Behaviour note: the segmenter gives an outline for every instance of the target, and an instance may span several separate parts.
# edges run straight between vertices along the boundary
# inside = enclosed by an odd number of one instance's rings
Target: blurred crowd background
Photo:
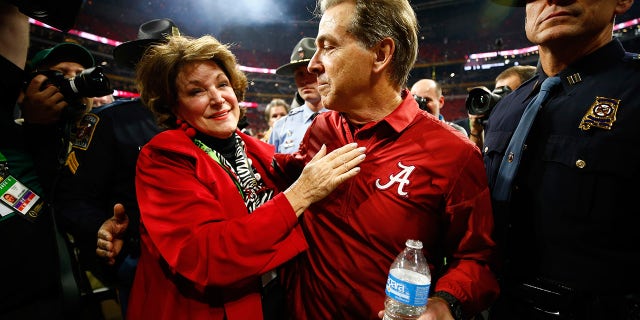
[[[73,28],[68,32],[62,32],[32,19],[30,57],[38,51],[64,40],[77,42],[89,49],[104,68],[118,96],[136,95],[132,72],[115,64],[112,53],[115,44],[136,39],[139,24],[149,20],[159,18],[170,18],[179,26],[181,33],[195,37],[210,34],[231,46],[241,65],[258,69],[247,69],[250,85],[245,101],[248,108],[249,127],[253,133],[263,132],[268,127],[263,116],[265,107],[274,97],[291,101],[296,90],[293,79],[274,75],[275,68],[289,61],[292,46],[303,37],[316,37],[318,19],[314,18],[315,0],[235,0],[231,3],[226,1],[186,0],[177,1],[149,0],[87,0],[83,5]],[[420,22],[420,50],[418,60],[410,76],[409,85],[422,78],[434,79],[441,83],[447,106],[440,112],[450,121],[466,117],[465,100],[469,88],[480,86],[492,87],[495,76],[507,67],[517,64],[536,65],[538,55],[524,35],[524,9],[499,6],[488,0],[411,0]],[[620,24],[615,32],[629,52],[640,52],[638,17],[640,13],[640,6],[635,6],[624,15],[615,19]],[[511,51],[529,47],[528,52],[515,54]],[[485,58],[474,58],[477,53],[484,54]]]

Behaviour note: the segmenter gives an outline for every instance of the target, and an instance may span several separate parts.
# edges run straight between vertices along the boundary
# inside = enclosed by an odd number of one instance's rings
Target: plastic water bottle
[[[427,262],[422,250],[423,246],[421,241],[411,239],[406,241],[406,248],[397,256],[390,269],[385,291],[386,295],[385,304],[385,311],[383,320],[406,320],[417,319],[426,309],[427,302],[431,280],[431,276]]]

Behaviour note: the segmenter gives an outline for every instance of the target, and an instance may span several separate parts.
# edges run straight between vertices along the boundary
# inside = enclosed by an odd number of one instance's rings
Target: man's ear
[[[376,54],[376,58],[374,63],[374,67],[373,71],[376,72],[387,69],[388,66],[391,62],[392,57],[395,52],[395,43],[393,39],[387,37],[382,40],[378,43],[374,49]]]
[[[634,0],[618,0],[617,3],[615,10],[615,15],[619,15],[624,13],[628,11],[630,9],[634,2]]]

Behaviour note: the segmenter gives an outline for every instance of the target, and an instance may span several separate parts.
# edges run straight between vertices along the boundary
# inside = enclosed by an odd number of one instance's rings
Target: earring
[[[196,134],[196,130],[194,128],[190,127],[188,123],[180,119],[177,119],[176,122],[180,129],[184,131],[187,136],[191,139],[193,139],[194,138]]]

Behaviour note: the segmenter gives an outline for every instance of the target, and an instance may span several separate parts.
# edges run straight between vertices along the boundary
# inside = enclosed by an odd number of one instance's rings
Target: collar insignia
[[[567,80],[570,85],[573,85],[583,81],[582,80],[580,74],[581,73],[576,73],[566,77]]]
[[[616,115],[620,100],[616,99],[601,97],[596,97],[596,101],[592,105],[587,111],[583,117],[579,126],[584,132],[594,127],[609,130],[611,129],[613,124],[616,120]]]

